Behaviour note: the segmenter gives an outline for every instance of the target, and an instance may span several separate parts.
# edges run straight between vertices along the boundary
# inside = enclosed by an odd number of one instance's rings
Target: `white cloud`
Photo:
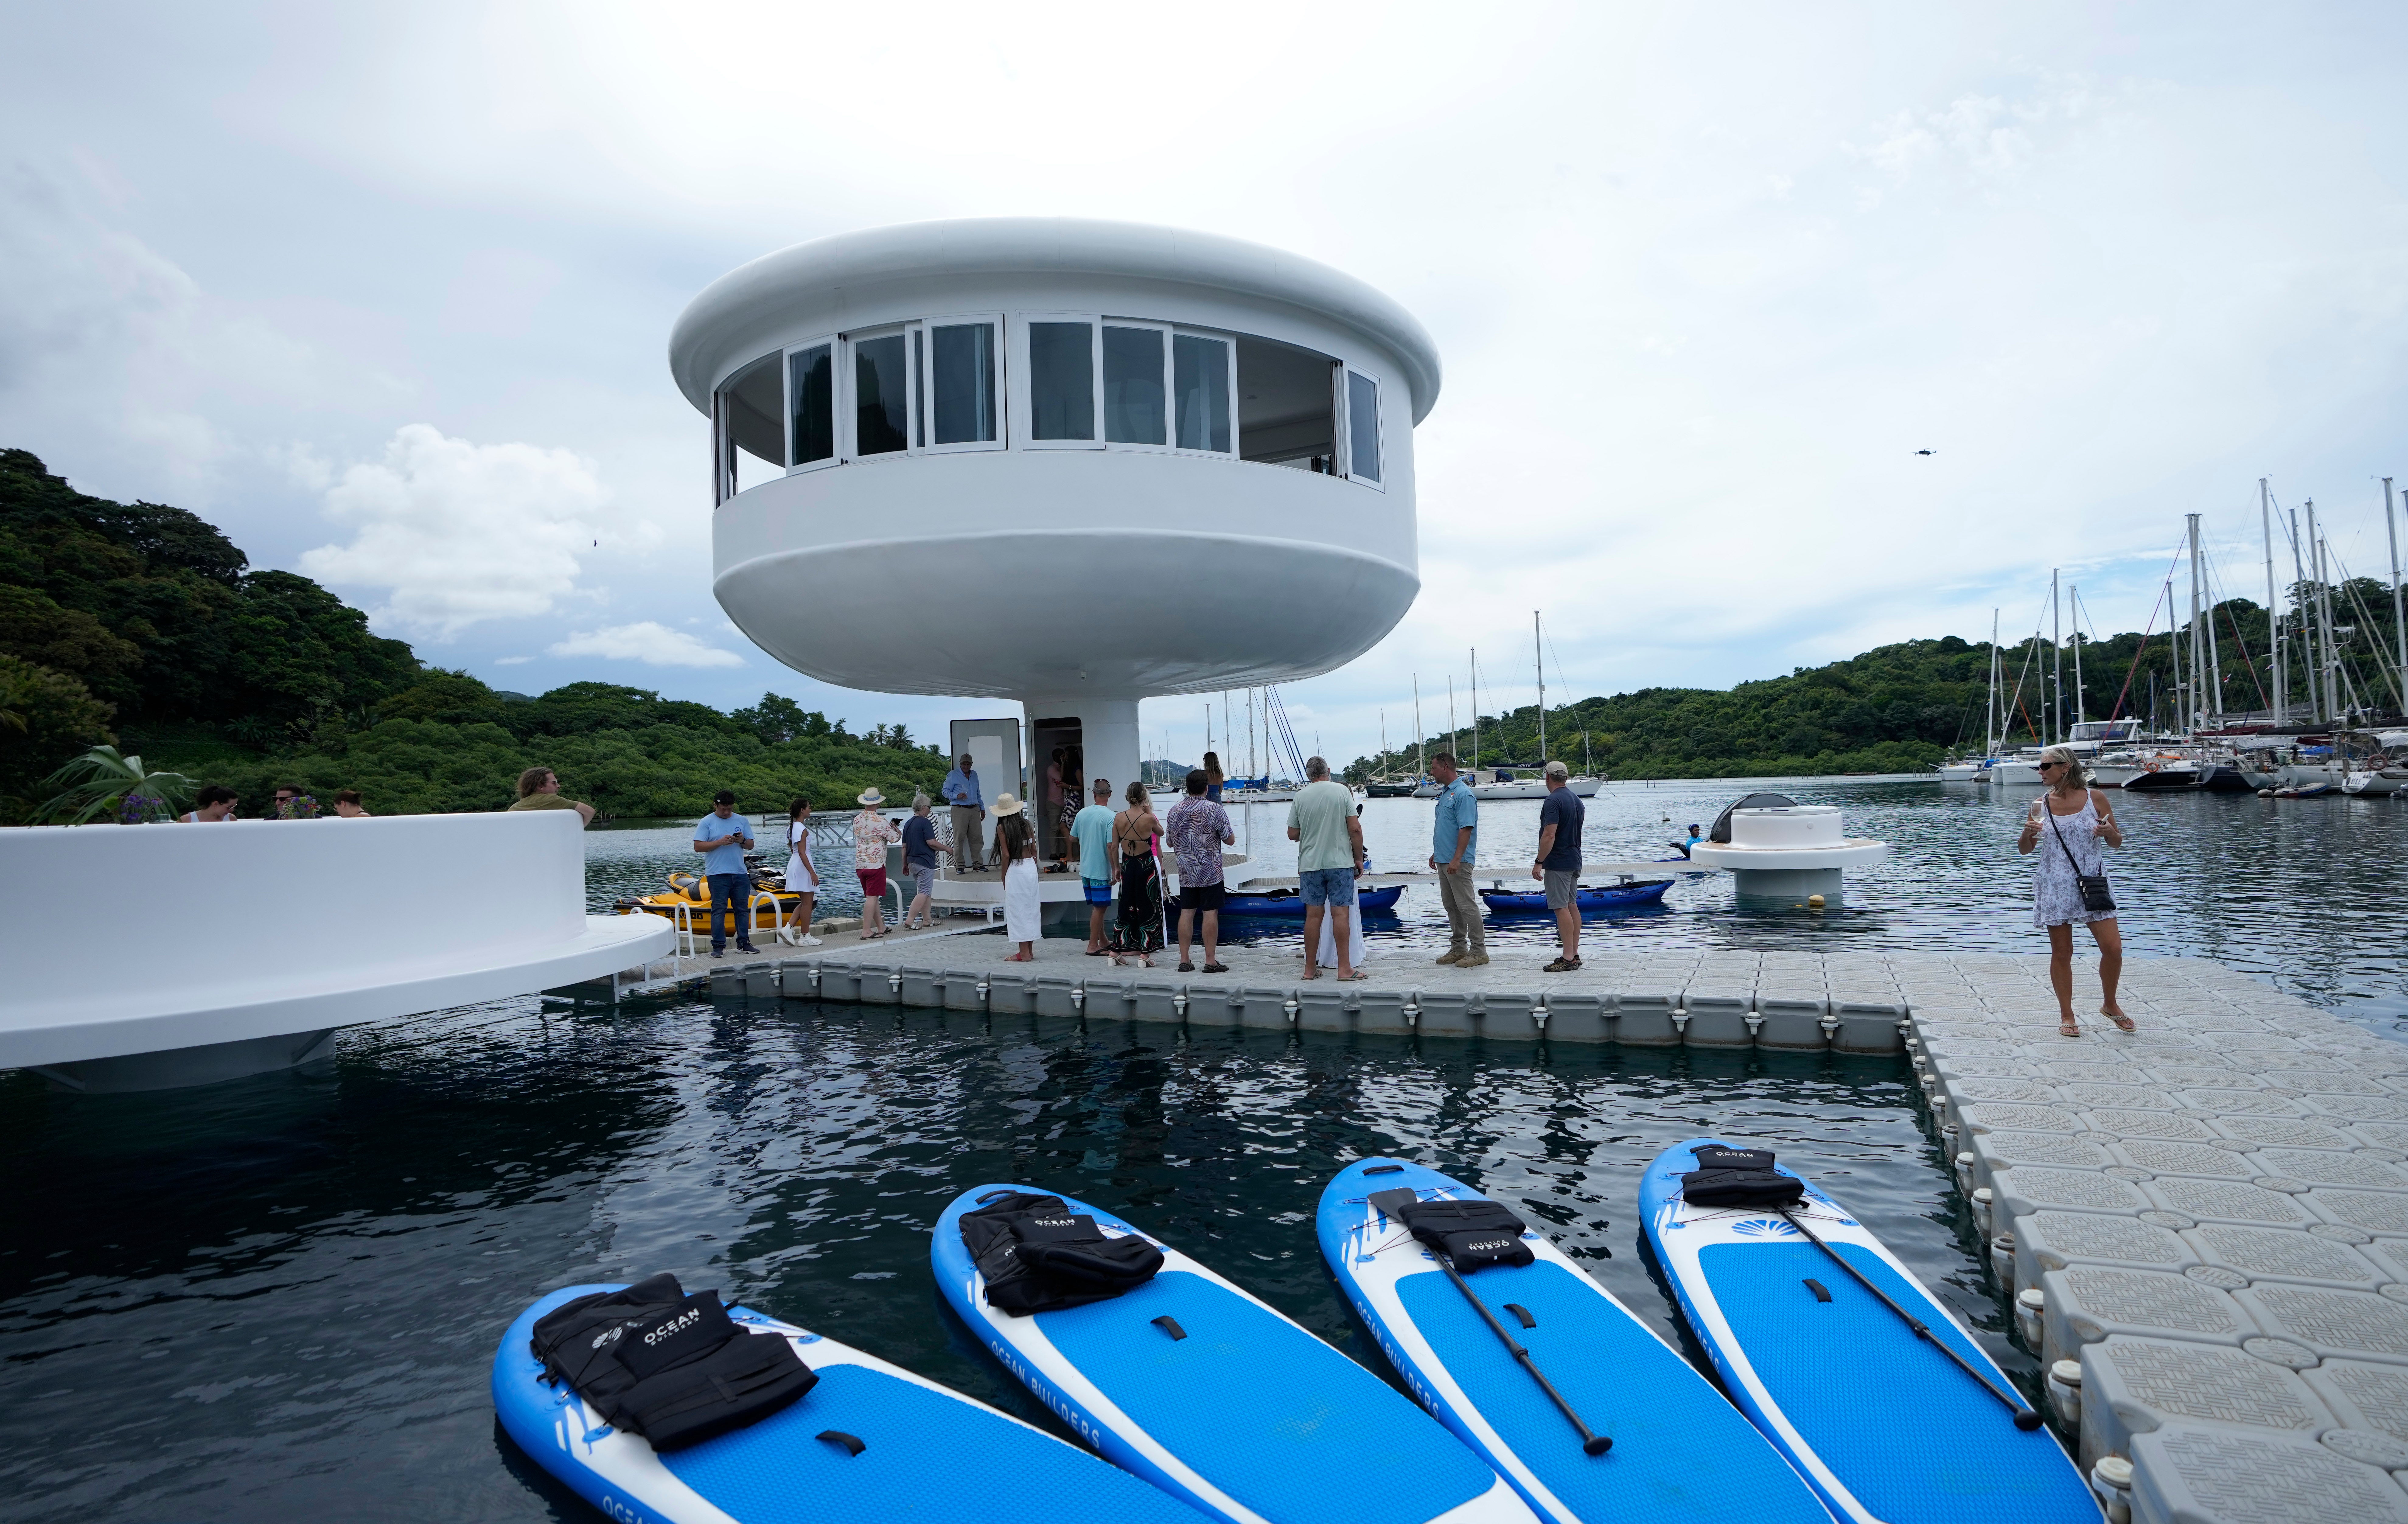
[[[325,495],[325,514],[356,529],[351,544],[313,548],[299,558],[303,571],[332,585],[385,589],[386,600],[371,613],[377,620],[445,640],[484,620],[544,614],[574,591],[582,555],[600,536],[610,497],[592,463],[569,451],[519,443],[482,445],[447,437],[430,425],[412,423],[394,433],[380,462],[351,466]]]
[[[735,653],[710,646],[691,634],[672,629],[652,620],[573,634],[547,649],[552,656],[594,656],[615,660],[633,660],[654,666],[695,668],[728,668],[744,666],[743,658]]]
[[[535,660],[531,655],[511,655],[495,658],[494,665],[500,666],[509,666],[525,664]]]

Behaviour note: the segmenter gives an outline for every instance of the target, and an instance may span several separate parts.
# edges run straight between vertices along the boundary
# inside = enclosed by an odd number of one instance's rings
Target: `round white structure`
[[[1018,699],[1033,725],[1078,726],[1088,777],[1134,777],[1138,698],[1298,680],[1338,668],[1385,636],[1418,593],[1412,429],[1435,402],[1440,374],[1431,338],[1399,305],[1360,281],[1314,262],[1235,239],[1123,223],[1060,219],[996,219],[913,224],[829,237],[767,256],[721,278],[694,300],[674,326],[669,360],[681,391],[710,422],[715,594],[737,627],[785,665],[832,683],[872,691]]]
[[[1769,904],[1795,903],[1818,894],[1831,906],[1841,902],[1842,870],[1870,866],[1886,856],[1886,844],[1876,840],[1845,838],[1838,807],[1792,805],[1781,807],[1736,808],[1728,812],[1730,841],[1700,843],[1691,849],[1692,861],[1733,873],[1735,898],[1742,903]]]

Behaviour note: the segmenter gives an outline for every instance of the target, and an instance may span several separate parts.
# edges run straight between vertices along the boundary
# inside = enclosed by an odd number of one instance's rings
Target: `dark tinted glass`
[[[1230,415],[1228,380],[1228,344],[1224,340],[1180,334],[1173,338],[1173,384],[1177,447],[1227,453],[1229,447]]]
[[[1371,379],[1352,371],[1348,372],[1349,475],[1375,482],[1382,481],[1379,444],[1377,385]]]
[[[796,352],[791,357],[791,395],[794,400],[793,423],[794,466],[833,458],[835,453],[832,346],[824,344]]]
[[[1105,326],[1103,335],[1106,441],[1159,445],[1167,442],[1164,397],[1164,334],[1159,330]]]
[[[857,453],[864,455],[902,451],[909,447],[909,397],[903,338],[900,334],[855,342]]]
[[[931,329],[931,395],[933,409],[933,443],[939,445],[993,441],[997,438],[995,398],[995,327],[982,323],[936,326]]]
[[[1036,439],[1095,439],[1092,324],[1082,323],[1033,322],[1029,324],[1029,352],[1032,435]]]

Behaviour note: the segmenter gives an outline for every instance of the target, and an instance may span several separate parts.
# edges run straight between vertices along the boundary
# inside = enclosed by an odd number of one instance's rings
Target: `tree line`
[[[305,576],[251,569],[246,554],[198,515],[165,504],[114,502],[78,492],[27,451],[0,449],[0,822],[28,824],[54,770],[93,745],[115,744],[160,768],[236,788],[251,814],[283,784],[327,800],[337,788],[359,788],[375,813],[501,810],[519,772],[534,765],[555,769],[566,792],[620,816],[699,814],[719,787],[735,788],[747,809],[780,810],[796,794],[838,807],[873,784],[891,796],[937,787],[947,767],[937,748],[916,744],[904,726],[881,725],[862,736],[775,693],[731,713],[631,686],[579,682],[537,697],[499,691],[466,673],[426,667],[407,642],[371,634],[365,616]]]

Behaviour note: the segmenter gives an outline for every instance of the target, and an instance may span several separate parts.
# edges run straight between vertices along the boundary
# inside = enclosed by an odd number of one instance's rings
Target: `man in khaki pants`
[[[1453,754],[1441,752],[1431,756],[1431,772],[1440,785],[1430,868],[1437,872],[1440,897],[1450,926],[1450,950],[1436,960],[1439,964],[1466,968],[1486,965],[1483,908],[1475,890],[1477,797],[1469,782],[1459,775]]]

